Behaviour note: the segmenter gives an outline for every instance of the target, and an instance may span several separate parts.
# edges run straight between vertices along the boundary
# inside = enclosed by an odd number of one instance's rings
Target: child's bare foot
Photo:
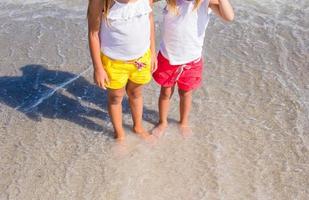
[[[153,143],[154,141],[154,137],[148,133],[149,132],[144,129],[145,128],[140,127],[142,128],[138,128],[134,127],[133,130],[134,133],[141,138],[147,142]]]
[[[118,144],[123,144],[123,143],[125,140],[125,132],[122,128],[122,130],[115,131],[115,139]]]
[[[115,139],[117,144],[124,144],[125,138],[124,136],[119,136],[121,137],[116,137]]]
[[[179,124],[180,134],[185,138],[191,137],[193,134],[193,132],[190,126],[186,124],[185,125]]]
[[[158,123],[152,131],[152,135],[153,135],[159,138],[162,136],[163,136],[164,133],[168,125],[167,123]]]
[[[113,148],[114,155],[118,158],[122,158],[123,156],[127,155],[128,151],[127,145],[126,145],[123,143],[119,144],[121,143],[116,143],[114,147]]]
[[[125,136],[119,136],[117,137],[116,135],[115,139],[116,143],[113,145],[112,149],[115,154],[117,157],[121,157],[127,154],[127,147],[126,143]]]

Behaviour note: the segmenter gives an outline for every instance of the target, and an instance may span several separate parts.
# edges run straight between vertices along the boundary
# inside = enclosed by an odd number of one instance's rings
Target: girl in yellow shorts
[[[128,96],[133,120],[133,132],[145,139],[149,139],[150,134],[143,128],[142,121],[143,105],[142,90],[142,86],[151,80],[151,72],[155,70],[156,66],[155,46],[154,35],[154,25],[152,11],[152,0],[90,0],[88,7],[88,27],[90,52],[94,68],[94,81],[100,87],[108,90],[108,108],[117,141],[123,141],[125,137],[125,133],[122,123],[122,101],[126,92]]]

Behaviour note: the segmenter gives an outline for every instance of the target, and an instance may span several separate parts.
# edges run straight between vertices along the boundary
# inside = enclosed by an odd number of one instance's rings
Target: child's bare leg
[[[192,132],[189,125],[189,114],[191,109],[192,99],[192,89],[191,91],[187,91],[181,90],[179,88],[178,93],[179,91],[180,103],[180,124],[181,134],[185,136],[192,134]]]
[[[115,137],[119,143],[120,142],[125,139],[125,132],[123,128],[122,121],[122,100],[125,93],[125,89],[123,87],[122,89],[112,90],[114,89],[109,89],[108,92],[108,109],[114,129],[115,133]]]
[[[158,137],[162,136],[164,132],[168,125],[167,116],[168,118],[168,113],[169,109],[170,99],[174,91],[174,87],[161,87],[160,95],[158,104],[159,108],[159,122],[153,131],[153,134],[157,136]]]
[[[143,105],[142,86],[143,85],[136,84],[130,81],[129,81],[126,88],[127,93],[129,98],[129,102],[132,115],[133,123],[133,132],[134,132],[138,135],[144,139],[148,138],[150,135],[143,127],[142,123]]]

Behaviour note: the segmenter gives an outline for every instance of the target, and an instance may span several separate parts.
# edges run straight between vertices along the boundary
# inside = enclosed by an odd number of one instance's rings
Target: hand
[[[154,73],[157,69],[157,58],[156,54],[152,54],[151,59],[151,72]]]
[[[104,67],[99,67],[94,69],[94,82],[101,88],[105,90],[106,90],[106,85],[110,84],[109,83],[109,79],[104,69],[102,68]]]

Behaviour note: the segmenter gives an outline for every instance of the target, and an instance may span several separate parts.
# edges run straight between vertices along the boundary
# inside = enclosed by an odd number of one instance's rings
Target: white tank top
[[[122,60],[131,60],[136,59],[142,56],[149,49],[150,45],[150,25],[149,14],[152,10],[149,4],[149,0],[137,0],[136,2],[130,3],[122,3],[115,1],[115,4],[111,8],[109,13],[107,17],[108,21],[103,19],[101,23],[100,37],[101,49],[102,53],[109,57],[113,59]]]
[[[209,21],[208,2],[210,0],[203,0],[203,1],[198,9],[193,10],[194,6],[194,1],[181,0],[177,0],[178,11],[179,13],[178,15],[168,12],[166,8],[164,9],[163,14],[163,23],[162,40],[160,46],[160,50],[164,57],[166,57],[172,65],[179,65],[187,63],[195,60],[201,57],[205,33]]]

